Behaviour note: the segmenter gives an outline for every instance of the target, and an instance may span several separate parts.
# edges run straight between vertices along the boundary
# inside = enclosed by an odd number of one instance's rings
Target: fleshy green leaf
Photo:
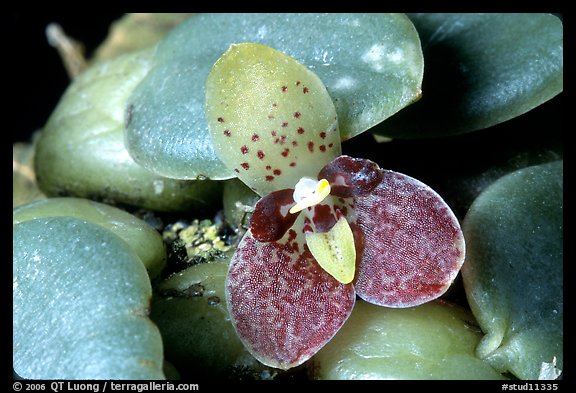
[[[242,357],[247,355],[231,324],[225,301],[225,280],[228,269],[228,260],[195,265],[164,280],[155,287],[156,296],[153,298],[151,319],[157,324],[161,332],[167,358],[182,369],[192,368],[203,375],[216,375],[240,362]]]
[[[155,56],[155,66],[130,98],[132,121],[127,130],[128,147],[132,156],[144,166],[158,173],[177,178],[193,178],[200,174],[216,179],[231,177],[234,173],[226,169],[216,155],[209,136],[204,113],[205,81],[212,66],[231,44],[250,42],[266,45],[292,57],[318,75],[326,87],[335,104],[342,140],[353,137],[392,115],[419,97],[422,79],[423,61],[419,38],[407,16],[400,14],[259,14],[203,14],[193,16],[173,30],[159,46]]]
[[[292,58],[272,48],[256,44],[245,43],[231,46],[213,66],[206,83],[206,117],[214,147],[220,158],[242,181],[262,196],[276,190],[291,188],[304,176],[315,176],[323,166],[340,154],[340,138],[334,105],[321,80],[312,72]]]
[[[105,40],[98,46],[91,61],[104,61],[126,53],[139,51],[155,44],[159,41],[172,29],[191,15],[188,13],[128,13],[121,17],[110,26],[109,33]]]
[[[163,379],[162,366],[162,344],[159,331],[147,317],[151,293],[150,281],[142,262],[128,244],[110,231],[98,225],[70,217],[57,217],[30,220],[13,226],[13,369],[22,378],[41,379]]]
[[[416,307],[404,309],[392,309],[375,306],[362,301],[358,301],[350,317],[344,326],[338,333],[313,359],[313,377],[317,379],[357,380],[374,379],[503,379],[500,374],[475,356],[474,350],[481,337],[481,333],[475,325],[473,316],[463,309],[443,302],[435,301]]]
[[[423,96],[421,100],[382,124],[372,131],[391,137],[406,138],[416,138],[464,133],[489,127],[520,115],[547,101],[563,90],[563,25],[558,18],[549,14],[460,14],[456,13],[444,14],[409,14],[420,36],[425,60],[425,76],[422,88]]]
[[[126,241],[138,255],[149,273],[150,277],[154,277],[158,275],[166,264],[166,253],[164,244],[161,235],[145,222],[126,212],[112,206],[80,198],[50,198],[13,209],[13,224],[39,218],[69,216],[85,220],[104,227]]]
[[[522,379],[537,379],[543,365],[557,359],[557,367],[562,369],[563,357],[563,161],[550,163],[521,169],[503,177],[486,189],[474,202],[464,220],[463,228],[468,247],[468,255],[462,271],[467,298],[473,312],[486,335],[477,348],[477,354],[502,372],[510,372]]]
[[[207,207],[219,196],[221,189],[219,183],[207,181],[178,181],[153,174],[133,161],[124,145],[123,124],[131,118],[124,119],[126,99],[150,68],[150,52],[140,52],[121,56],[108,62],[101,63],[85,71],[71,84],[48,121],[37,143],[35,162],[36,175],[41,190],[50,196],[75,196],[123,203],[160,211],[175,211]]]
[[[347,319],[354,305],[355,295],[352,285],[343,285],[323,270],[314,259],[309,250],[305,249],[305,242],[303,234],[290,229],[283,239],[276,242],[262,243],[255,240],[249,231],[245,235],[232,259],[226,282],[226,296],[232,322],[241,340],[249,352],[263,364],[282,369],[289,369],[305,362],[330,340]],[[294,226],[302,228],[303,215],[300,215]]]
[[[247,227],[254,207],[260,198],[260,196],[253,191],[238,179],[231,179],[224,182],[223,189],[223,210],[226,221],[234,228],[243,227]]]

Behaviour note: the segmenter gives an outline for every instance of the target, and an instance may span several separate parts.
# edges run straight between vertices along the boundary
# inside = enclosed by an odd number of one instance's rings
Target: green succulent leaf
[[[163,354],[160,333],[147,317],[151,293],[150,281],[140,258],[124,240],[101,226],[71,217],[55,217],[29,220],[13,226],[13,369],[22,378],[41,379],[163,379]]]
[[[178,181],[153,174],[136,163],[129,155],[124,145],[123,125],[130,118],[124,119],[126,100],[133,89],[150,69],[150,50],[121,56],[94,66],[82,73],[69,87],[49,119],[37,143],[35,162],[36,175],[40,189],[50,196],[76,196],[122,203],[159,211],[176,211],[208,207],[220,195],[221,186],[218,182],[202,181]]]
[[[231,179],[223,183],[223,212],[225,220],[234,228],[238,228],[243,226],[247,228],[254,207],[260,198],[261,197],[238,179]]]
[[[481,333],[475,324],[473,316],[467,311],[459,307],[440,301],[435,301],[416,307],[401,309],[384,308],[359,300],[347,322],[331,341],[313,357],[313,377],[317,379],[357,380],[374,379],[503,379],[502,375],[475,356],[474,350],[481,337]]]
[[[558,368],[562,370],[563,360],[563,161],[524,168],[502,177],[490,186],[475,200],[464,219],[463,228],[467,246],[467,256],[462,271],[466,293],[471,308],[486,336],[481,340],[476,353],[501,372],[510,372],[522,379],[538,379],[542,365],[556,362]]]
[[[551,99],[563,90],[563,24],[557,17],[549,14],[460,14],[456,13],[444,14],[408,14],[421,38],[425,61],[425,76],[422,88],[424,97],[415,104],[383,123],[372,131],[389,137],[406,138],[417,138],[459,134],[489,127],[520,115]]]
[[[213,63],[233,44],[250,42],[269,46],[293,58],[318,75],[332,98],[337,112],[342,140],[348,139],[379,123],[420,97],[423,65],[419,38],[410,20],[404,14],[202,14],[193,16],[174,29],[158,46],[154,59],[154,67],[129,98],[131,121],[127,128],[127,147],[135,160],[152,171],[170,177],[188,179],[201,175],[216,179],[230,178],[236,175],[218,159],[210,137],[204,111],[205,82]]]
[[[105,204],[79,198],[61,197],[63,198],[50,198],[26,205],[13,210],[13,224],[17,224],[25,221],[40,218],[70,216],[97,224],[111,231],[128,243],[137,254],[148,271],[151,278],[157,276],[162,270],[166,263],[166,251],[161,235],[145,222],[122,210]]]
[[[153,299],[151,319],[157,324],[161,332],[165,348],[166,357],[176,365],[183,367],[192,367],[203,375],[216,375],[233,366],[243,358],[249,355],[237,336],[231,323],[225,301],[224,283],[228,269],[228,260],[193,265],[161,282],[155,287],[156,294]]]
[[[191,15],[188,13],[128,13],[123,16],[111,24],[108,35],[95,51],[91,62],[107,60],[125,53],[134,52],[141,50],[156,44],[172,29]]]

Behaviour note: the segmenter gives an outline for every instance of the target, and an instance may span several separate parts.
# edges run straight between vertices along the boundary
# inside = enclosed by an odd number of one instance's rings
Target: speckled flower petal
[[[290,189],[284,189],[269,194],[259,200],[256,205],[250,221],[250,228],[253,236],[257,241],[264,242],[276,241],[282,238],[291,226],[293,225],[299,214],[295,214],[289,213],[289,210],[294,204],[293,194],[294,190]]]
[[[355,288],[359,296],[370,303],[391,307],[409,307],[421,304],[441,296],[448,288],[458,273],[464,261],[465,247],[463,235],[457,219],[449,207],[436,192],[421,182],[408,176],[390,171],[383,171],[383,180],[370,194],[355,198],[355,205],[348,218],[359,226],[364,235],[364,247],[355,284]]]
[[[380,184],[383,178],[383,174],[378,165],[370,160],[354,158],[345,155],[341,155],[325,166],[319,173],[318,178],[328,180],[331,186],[331,192],[333,195],[345,198],[367,194]]]
[[[226,294],[232,322],[241,340],[253,356],[266,365],[282,369],[287,369],[301,364],[310,358],[332,338],[344,323],[352,311],[355,301],[355,293],[352,285],[340,284],[319,266],[305,245],[302,234],[290,229],[284,238],[277,242],[262,243],[255,240],[249,231],[240,244],[231,262],[226,284]],[[303,215],[300,216],[295,227],[302,228]]]
[[[214,65],[206,82],[206,115],[211,137],[217,154],[227,167],[256,192],[263,196],[273,191],[293,187],[304,176],[315,176],[322,167],[340,154],[340,137],[335,107],[322,81],[312,72],[292,58],[270,47],[249,43],[231,46]]]

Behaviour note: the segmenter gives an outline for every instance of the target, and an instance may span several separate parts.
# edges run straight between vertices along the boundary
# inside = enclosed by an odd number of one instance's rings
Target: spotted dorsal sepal
[[[340,138],[335,107],[322,81],[310,70],[292,58],[272,48],[257,44],[245,43],[231,46],[213,66],[206,83],[206,115],[212,141],[221,160],[246,184],[262,196],[277,190],[294,187],[300,178],[307,176],[314,178],[323,167],[341,153]]]

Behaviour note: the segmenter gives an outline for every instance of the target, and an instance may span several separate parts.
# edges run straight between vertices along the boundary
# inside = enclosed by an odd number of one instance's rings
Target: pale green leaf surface
[[[13,226],[13,369],[22,378],[41,379],[163,379],[162,367],[163,359],[162,343],[158,329],[147,317],[151,291],[149,278],[139,257],[124,240],[101,226],[71,217],[57,217],[30,220]]]
[[[152,278],[158,275],[166,264],[166,255],[165,246],[159,233],[144,221],[120,209],[102,203],[80,198],[64,197],[60,198],[51,198],[28,204],[13,210],[13,224],[38,218],[57,217],[67,216],[82,219],[104,227],[126,241],[138,255]]]
[[[480,194],[470,208],[464,220],[463,229],[467,245],[467,256],[462,271],[466,293],[471,308],[486,336],[482,340],[477,350],[478,355],[502,372],[510,372],[522,379],[537,379],[543,363],[552,363],[555,357],[560,370],[563,366],[563,161],[555,162],[520,169],[499,179]]]
[[[230,321],[224,295],[224,283],[228,269],[228,260],[198,264],[176,273],[158,284],[156,288],[157,295],[153,298],[151,319],[158,325],[162,335],[168,360],[176,364],[191,367],[205,375],[213,376],[235,365],[242,357],[249,356],[238,338]]]
[[[422,99],[373,130],[379,134],[395,138],[420,138],[458,134],[486,128],[521,115],[559,94],[563,89],[563,26],[561,21],[553,15],[532,13],[522,14],[501,13],[495,14],[453,13],[447,14],[424,13],[409,15],[421,38],[425,64]]]
[[[475,356],[474,349],[481,337],[481,333],[475,325],[473,316],[464,309],[439,301],[430,302],[420,306],[402,309],[394,309],[381,307],[359,300],[346,324],[327,345],[314,356],[313,361],[314,378],[321,379],[354,380],[409,379],[502,379],[503,377],[488,365]]]
[[[130,112],[126,113],[126,100],[133,89],[150,69],[150,50],[121,56],[87,69],[70,85],[46,124],[38,141],[35,162],[36,175],[41,190],[50,196],[76,196],[128,204],[158,211],[176,211],[208,207],[220,193],[221,187],[218,183],[206,181],[178,181],[155,174],[143,168],[132,159],[124,145],[123,124],[130,120]]]

